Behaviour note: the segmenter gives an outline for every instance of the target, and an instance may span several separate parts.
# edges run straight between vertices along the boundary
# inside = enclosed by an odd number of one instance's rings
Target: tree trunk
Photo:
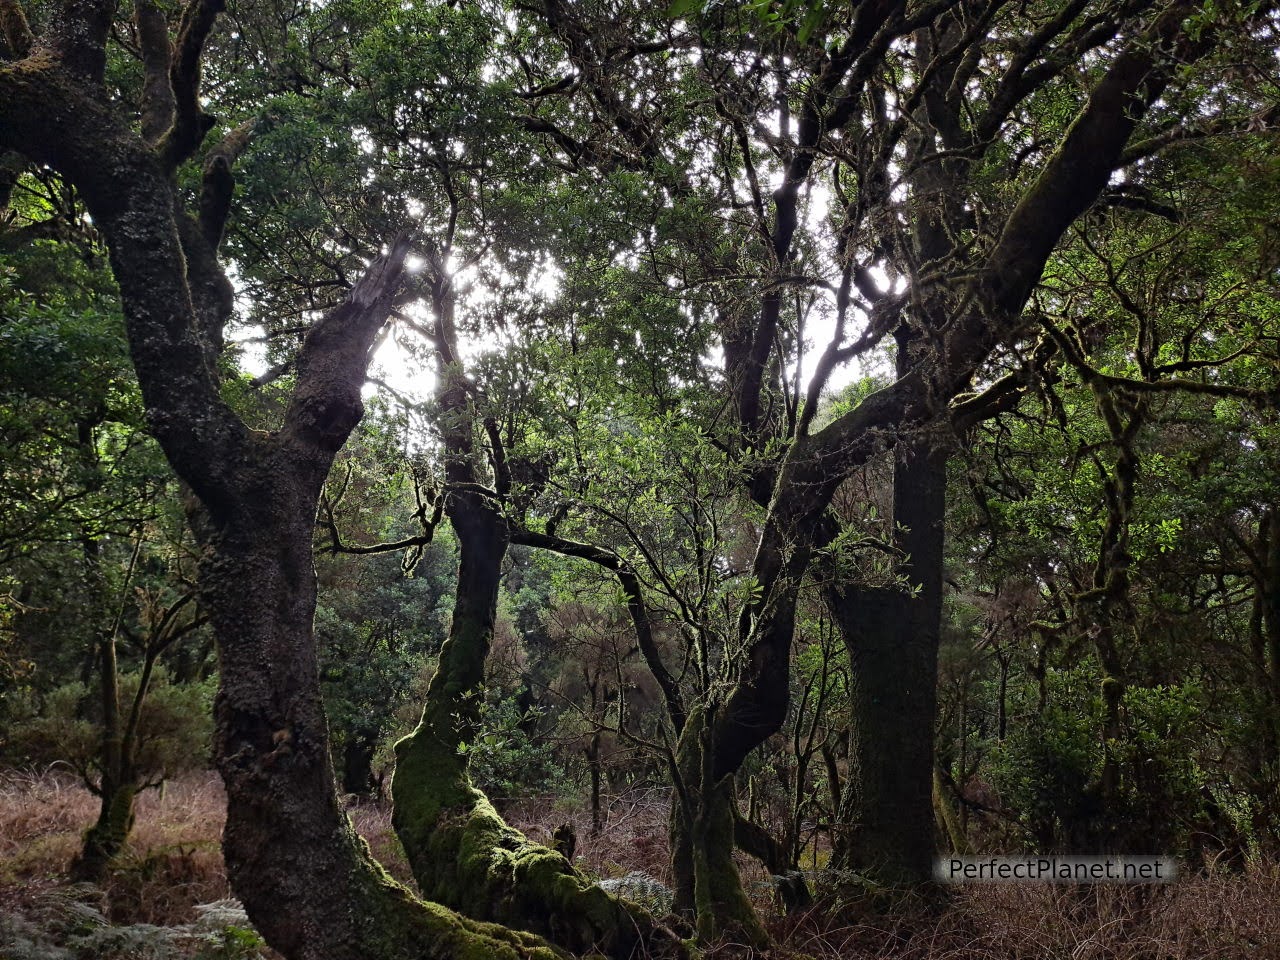
[[[690,712],[678,742],[676,758],[679,779],[670,820],[672,866],[675,885],[675,910],[693,916],[699,940],[707,943],[728,940],[761,949],[769,944],[768,936],[746,893],[733,855],[735,848],[735,812],[732,777],[716,777],[709,746],[713,741],[713,724],[704,708],[699,707]]]
[[[123,618],[131,581],[141,547],[139,539],[130,560],[113,620],[99,631],[95,661],[98,667],[102,733],[98,757],[100,775],[96,788],[100,802],[98,819],[85,835],[81,852],[72,865],[71,874],[75,880],[100,882],[111,864],[124,848],[135,821],[134,804],[138,789],[138,778],[134,763],[136,728],[121,715],[119,668],[116,642]],[[109,605],[102,566],[101,544],[95,539],[85,535],[83,544],[90,598],[100,615]],[[150,655],[136,695],[135,715],[146,695],[146,685],[155,661]],[[86,426],[81,424],[80,447],[88,450],[91,440]]]
[[[585,755],[588,765],[590,781],[591,836],[598,836],[603,826],[602,791],[601,735],[598,730],[593,732],[589,746],[585,751]]]
[[[313,636],[316,580],[312,563],[312,533],[316,490],[268,455],[254,463],[259,495],[253,515],[216,518],[197,513],[194,524],[205,550],[201,572],[202,596],[220,640],[221,672],[216,707],[215,757],[229,796],[224,846],[230,881],[256,927],[272,947],[292,960],[356,960],[362,958],[552,957],[557,954],[531,935],[466,921],[437,907],[418,903],[376,864],[341,809],[336,795]]]
[[[934,734],[938,653],[942,603],[943,528],[945,513],[946,456],[927,435],[909,442],[896,458],[894,486],[894,521],[901,533],[899,546],[908,557],[901,570],[910,586],[860,590],[833,583],[826,588],[826,601],[847,647],[851,663],[850,706],[852,714],[849,775],[843,790],[832,864],[837,869],[856,870],[893,884],[918,884],[930,881],[936,852],[933,803]]]
[[[459,489],[450,494],[449,516],[460,545],[460,563],[453,621],[416,730],[396,745],[397,764],[392,783],[393,823],[423,895],[475,918],[532,931],[577,954],[598,950],[614,957],[628,957],[645,948],[679,956],[684,952],[677,938],[644,910],[612,896],[574,869],[561,853],[533,842],[506,824],[483,793],[470,784],[464,745],[474,737],[484,690],[484,668],[493,632],[502,562],[508,544],[505,522],[485,493]]]
[[[82,850],[72,866],[71,875],[77,881],[99,882],[105,875],[111,864],[124,848],[134,824],[134,803],[137,792],[137,785],[131,778],[125,779],[109,778],[104,775],[100,784],[100,807],[97,821],[85,834]]]

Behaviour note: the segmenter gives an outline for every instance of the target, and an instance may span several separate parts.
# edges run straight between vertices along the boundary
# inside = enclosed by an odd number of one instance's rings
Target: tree
[[[3,236],[7,266],[4,282],[4,432],[7,448],[1,472],[5,505],[0,517],[0,574],[20,603],[14,626],[29,659],[43,668],[42,675],[30,679],[35,703],[50,693],[64,711],[84,709],[67,698],[96,675],[92,730],[98,743],[87,754],[66,743],[67,756],[101,804],[98,819],[88,832],[74,871],[85,879],[98,879],[123,846],[132,825],[135,794],[165,770],[142,748],[154,725],[144,715],[160,658],[180,639],[202,625],[183,566],[173,483],[158,450],[143,431],[141,402],[123,341],[121,318],[101,245],[83,225],[84,210],[69,185],[54,172],[17,169],[9,187],[11,198]],[[135,671],[129,696],[122,695],[121,678],[130,665]],[[36,732],[30,724],[14,733],[19,744]]]
[[[1175,848],[1191,833],[1216,834],[1228,849],[1245,830],[1229,826],[1220,803],[1231,795],[1260,815],[1252,827],[1265,845],[1271,790],[1243,786],[1269,781],[1271,657],[1264,642],[1265,604],[1258,589],[1265,565],[1267,470],[1275,398],[1270,333],[1277,317],[1267,301],[1272,255],[1258,223],[1269,218],[1274,197],[1266,176],[1244,182],[1230,170],[1256,170],[1265,139],[1242,133],[1225,144],[1203,144],[1160,159],[1133,204],[1098,212],[1072,230],[1035,300],[1045,332],[1039,381],[1023,401],[971,435],[979,541],[967,547],[986,558],[976,566],[993,608],[1005,608],[988,629],[1002,649],[996,730],[1005,741],[1012,702],[1031,719],[995,750],[994,772],[1040,845],[1098,849]],[[1246,720],[1251,745],[1243,749],[1234,723],[1217,733],[1204,724],[1221,710]]]
[[[399,286],[410,243],[402,236],[370,264],[339,305],[312,324],[300,350],[288,406],[273,429],[251,431],[221,397],[217,363],[232,306],[231,286],[216,257],[233,193],[230,167],[244,140],[233,133],[208,151],[195,203],[180,188],[177,173],[199,150],[215,122],[200,106],[200,70],[204,48],[222,5],[214,0],[182,4],[173,23],[159,6],[140,1],[127,29],[138,40],[143,70],[138,113],[104,84],[116,6],[73,0],[50,9],[36,36],[17,1],[2,6],[6,60],[0,68],[0,143],[60,172],[75,186],[108,247],[150,428],[192,495],[191,523],[203,552],[199,588],[221,648],[215,751],[230,800],[223,846],[232,883],[265,939],[289,957],[455,956],[480,952],[502,957],[555,955],[535,937],[472,923],[416,900],[375,865],[337,804],[320,692],[312,620],[315,608],[312,531],[317,502],[335,455],[362,414],[360,391],[371,348]]]
[[[314,637],[313,521],[332,462],[360,417],[369,356],[388,315],[425,334],[438,376],[433,418],[444,468],[430,507],[449,519],[461,552],[453,618],[419,730],[401,744],[396,819],[422,888],[483,916],[542,930],[577,950],[602,942],[616,952],[660,929],[509,830],[470,782],[461,747],[476,729],[503,558],[512,542],[587,559],[617,577],[639,648],[667,704],[675,873],[701,938],[768,942],[734,866],[735,776],[788,718],[797,610],[815,571],[849,647],[856,786],[845,783],[842,857],[897,880],[918,881],[932,856],[935,700],[949,432],[998,411],[1026,386],[1035,331],[1055,328],[1036,292],[1073,223],[1096,206],[1141,203],[1153,159],[1167,148],[1253,122],[1259,92],[1225,64],[1271,43],[1271,6],[1226,9],[1178,0],[823,4],[806,11],[678,3],[675,16],[644,6],[546,4],[518,9],[354,2],[297,5],[289,28],[247,16],[219,37],[217,0],[190,0],[173,12],[140,0],[126,19],[110,4],[32,5],[35,35],[18,0],[1,0],[0,144],[72,183],[108,247],[150,427],[191,496],[190,519],[203,554],[200,592],[221,646],[216,753],[230,799],[225,848],[233,884],[268,941],[290,957],[554,955],[538,937],[473,922],[416,901],[372,864],[337,805]],[[219,258],[237,164],[258,165],[239,196],[246,215],[227,246],[252,304],[245,313],[280,338],[272,378],[285,387],[283,409],[238,416],[223,372],[234,290]],[[850,523],[831,506],[854,474],[878,456],[894,460],[891,576],[877,585],[841,580]],[[494,329],[464,296],[460,265],[471,266],[528,335],[507,369],[466,356],[459,331]],[[824,390],[837,367],[891,344],[895,378],[824,419]],[[576,320],[588,314],[591,396],[539,437],[542,389],[514,389],[531,372],[549,394],[583,359]],[[685,686],[665,661],[653,610],[692,599],[675,618],[699,674]],[[544,312],[511,289],[560,256],[562,302]],[[400,292],[409,243],[403,236],[375,259],[367,251],[424,215],[419,290]],[[643,476],[596,475],[569,457],[598,449],[597,467],[639,437]],[[1123,521],[1130,422],[1115,408],[1113,498]],[[206,62],[229,122],[210,148],[199,77]],[[834,328],[806,384],[805,329],[823,316]],[[446,72],[448,84],[402,67],[407,45]],[[1108,599],[1111,622],[1122,621],[1123,564]],[[615,431],[594,446],[569,436],[583,424]],[[555,312],[570,319],[566,350],[546,328]],[[301,195],[287,217],[273,199],[287,189]],[[1204,115],[1216,89],[1233,91],[1223,109]],[[1108,536],[1117,557],[1128,535],[1122,521]],[[301,142],[326,162],[292,163]],[[265,63],[262,87],[239,64]],[[538,159],[517,190],[520,156]],[[417,318],[405,307],[420,292],[428,306]],[[1274,583],[1260,564],[1260,597]]]
[[[846,791],[847,819],[876,826],[841,842],[849,861],[910,882],[928,877],[931,863],[934,692],[941,597],[941,525],[945,454],[934,438],[951,405],[1000,352],[1022,346],[1035,321],[1024,309],[1055,247],[1078,216],[1107,197],[1116,170],[1139,180],[1142,160],[1163,147],[1215,130],[1244,129],[1249,108],[1225,112],[1202,125],[1187,108],[1199,93],[1197,63],[1212,77],[1214,43],[1251,45],[1239,18],[1264,22],[1265,9],[1211,15],[1195,4],[886,4],[824,5],[799,21],[718,5],[679,4],[687,30],[632,10],[630,20],[592,8],[545,4],[540,20],[561,45],[529,83],[532,128],[552,127],[549,145],[570,166],[639,171],[664,191],[674,209],[647,263],[655,287],[680,296],[689,314],[715,323],[723,349],[725,390],[733,427],[718,437],[767,515],[752,570],[760,589],[739,623],[742,666],[734,687],[708,704],[682,734],[687,757],[703,756],[713,793],[785,719],[795,601],[812,559],[840,532],[825,511],[850,470],[897,442],[901,568],[907,587],[866,595],[836,588],[835,619],[858,630],[849,638],[859,675],[851,679],[862,786]],[[897,380],[819,429],[816,414],[830,371],[892,335],[897,345]],[[797,374],[804,324],[820,297],[834,320],[835,336],[819,353],[807,391]],[[733,867],[707,850],[708,889],[732,889]],[[741,917],[709,903],[704,932],[741,926]],[[819,182],[831,198],[826,218],[813,205]]]

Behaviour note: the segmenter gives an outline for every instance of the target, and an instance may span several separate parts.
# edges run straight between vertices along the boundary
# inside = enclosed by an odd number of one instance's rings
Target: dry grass
[[[804,916],[775,922],[774,935],[794,951],[816,957],[849,960],[1280,960],[1280,872],[1258,870],[1243,875],[1185,878],[1173,884],[1154,886],[1069,886],[1013,883],[964,885],[942,904],[910,903],[859,917],[856,908],[828,912],[817,907]]]
[[[781,918],[774,913],[761,873],[752,865],[747,880],[780,946],[775,956],[839,960],[1280,960],[1280,867],[1230,876],[1190,877],[1166,886],[1080,888],[1042,884],[974,884],[954,888],[946,902],[844,905],[840,909],[816,908],[799,917]],[[230,896],[218,846],[225,798],[215,774],[186,776],[140,798],[137,823],[128,852],[104,886],[104,900],[115,922],[169,925],[191,922],[194,905]],[[96,817],[96,799],[71,779],[57,773],[0,773],[0,911],[18,911],[63,884],[83,831]],[[641,871],[669,883],[666,840],[667,796],[660,790],[612,798],[601,832],[592,835],[588,811],[542,799],[504,804],[507,820],[534,838],[547,842],[556,826],[570,821],[578,832],[578,865],[598,877]],[[403,854],[391,828],[389,807],[377,803],[352,806],[351,818],[376,855],[401,880],[411,882]],[[707,956],[751,956],[726,945]]]
[[[367,842],[373,855],[394,878],[412,889],[416,890],[416,883],[413,879],[405,854],[391,823],[391,807],[389,803],[360,803],[349,808],[348,813],[356,830]]]
[[[562,824],[572,824],[577,837],[576,865],[590,875],[602,878],[620,876],[637,870],[670,885],[667,832],[669,794],[666,790],[647,789],[611,798],[603,805],[603,821],[599,832],[592,834],[590,810],[579,804],[567,804],[546,797],[503,803],[499,808],[508,823],[538,842],[550,845],[553,831]]]
[[[194,905],[231,897],[221,853],[220,840],[225,814],[225,794],[216,773],[190,774],[166,783],[162,790],[148,790],[137,799],[135,824],[127,850],[102,884],[109,914],[116,923],[188,924],[195,919]],[[42,772],[0,771],[0,909],[17,907],[51,887],[63,883],[74,857],[79,852],[82,834],[96,819],[99,801],[77,780],[55,769]],[[408,881],[407,865],[391,827],[389,809],[367,804],[350,810],[354,824],[392,874]]]
[[[222,789],[215,776],[197,774],[167,783],[162,790],[147,791],[137,800],[137,821],[127,850],[102,884],[110,917],[118,922],[169,925],[194,921],[194,906],[230,896],[221,857],[219,838],[224,815]],[[8,901],[21,896],[21,892],[47,888],[63,879],[80,848],[81,836],[98,814],[98,801],[78,781],[55,770],[40,774],[10,771],[0,774],[0,890]]]

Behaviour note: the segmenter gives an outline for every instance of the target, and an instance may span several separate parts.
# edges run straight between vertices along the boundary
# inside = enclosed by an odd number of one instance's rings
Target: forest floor
[[[0,773],[0,960],[249,960],[274,956],[260,945],[232,901],[218,847],[225,799],[215,774],[187,776],[142,795],[129,851],[100,887],[70,884],[66,876],[83,832],[96,815],[96,799],[67,774]],[[844,906],[840,911],[816,908],[801,916],[779,917],[761,873],[747,875],[784,957],[810,956],[819,960],[1249,960],[1280,960],[1280,867],[1227,875],[1186,877],[1173,884],[1138,887],[1068,887],[1045,884],[959,885],[942,907],[910,903]],[[592,837],[588,812],[536,798],[504,806],[510,823],[544,842],[561,823],[574,823],[578,836],[577,863],[592,876],[613,877],[639,872],[664,880],[666,856],[666,797],[655,792],[614,799],[602,830]],[[412,883],[385,805],[366,803],[349,808],[354,824],[389,870],[401,880]]]

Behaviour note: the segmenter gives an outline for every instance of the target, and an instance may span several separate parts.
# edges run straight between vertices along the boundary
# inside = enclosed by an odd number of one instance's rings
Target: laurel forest
[[[571,957],[1246,958],[1280,949],[1280,108],[1279,12],[1270,0],[676,0],[668,6],[622,0],[0,0],[0,953],[7,957],[283,957],[289,960],[546,960]],[[1164,884],[947,883],[937,865],[968,858],[1142,857],[1177,866]]]

